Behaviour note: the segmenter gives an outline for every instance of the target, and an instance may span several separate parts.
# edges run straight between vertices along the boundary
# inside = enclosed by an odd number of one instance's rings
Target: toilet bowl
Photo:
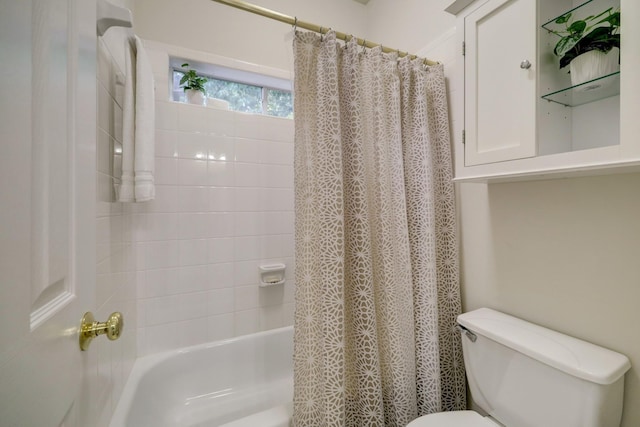
[[[465,367],[471,395],[476,405],[489,416],[485,417],[474,411],[445,412],[423,416],[409,423],[407,427],[604,427],[619,426],[622,414],[624,375],[630,367],[629,359],[624,355],[598,346],[487,308],[483,308],[459,315],[457,319],[461,335]]]

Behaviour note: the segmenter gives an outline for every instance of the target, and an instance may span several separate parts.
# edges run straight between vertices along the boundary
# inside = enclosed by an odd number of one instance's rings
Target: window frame
[[[180,87],[175,86],[175,81],[174,73],[184,73],[184,69],[180,66],[184,63],[189,63],[189,68],[195,70],[198,75],[210,79],[250,86],[261,88],[261,113],[248,113],[250,114],[259,114],[271,117],[288,118],[293,118],[293,114],[289,117],[274,115],[268,113],[269,91],[276,91],[291,93],[292,108],[293,106],[293,95],[292,84],[290,80],[249,71],[242,70],[185,59],[170,58],[170,66],[171,100],[176,101],[176,93]],[[236,111],[243,112],[238,110],[231,110]]]

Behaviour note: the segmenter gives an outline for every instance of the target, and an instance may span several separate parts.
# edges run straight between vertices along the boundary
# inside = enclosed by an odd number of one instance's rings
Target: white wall
[[[637,338],[636,325],[640,324],[640,265],[637,260],[640,244],[640,196],[640,174],[623,175],[502,184],[461,184],[457,186],[458,207],[461,229],[461,256],[463,307],[465,311],[485,306],[503,311],[626,354],[631,359],[632,369],[626,376],[623,427],[640,426],[640,380],[637,368],[640,364],[640,342]],[[450,39],[430,32],[429,27],[448,33],[444,24],[455,25],[454,19],[443,10],[452,0],[433,2],[370,0],[370,38],[418,51],[430,45],[424,52],[429,58],[443,61],[449,77],[456,73],[461,63],[458,47]],[[459,139],[462,105],[450,105],[455,139]],[[450,94],[459,89],[451,79],[449,85]],[[406,4],[406,8],[397,8],[400,3]]]
[[[284,40],[285,35],[292,30],[287,24],[271,20],[207,0],[135,0],[135,25],[137,34],[143,38],[237,59],[248,62],[290,71],[291,42]],[[365,33],[366,25],[365,6],[356,2],[341,0],[255,0],[250,2],[308,22],[359,35]]]
[[[386,0],[371,0],[367,7],[367,37],[373,41],[393,48],[412,53],[417,53],[427,45],[437,39],[455,25],[455,17],[442,11],[454,0],[399,0],[394,1]]]

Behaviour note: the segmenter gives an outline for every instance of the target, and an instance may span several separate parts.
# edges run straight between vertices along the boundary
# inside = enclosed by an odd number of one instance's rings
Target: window
[[[198,73],[208,79],[205,87],[208,97],[220,99],[227,101],[231,110],[257,114],[263,114],[280,117],[293,118],[293,101],[291,91],[229,80],[221,79]],[[174,101],[185,102],[184,92],[179,83],[184,73],[174,68],[173,73],[173,88],[172,93]]]

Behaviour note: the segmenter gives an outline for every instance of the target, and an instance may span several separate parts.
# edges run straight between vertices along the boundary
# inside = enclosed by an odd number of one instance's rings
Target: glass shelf
[[[589,0],[557,16],[545,23],[540,26],[548,31],[553,32],[559,30],[564,29],[564,25],[561,29],[560,24],[556,24],[556,20],[561,17],[566,15],[566,14],[570,13],[574,14],[575,11],[582,8],[587,5],[593,2],[595,0]]]
[[[619,95],[620,91],[620,72],[616,72],[578,85],[562,89],[548,94],[542,95],[543,99],[566,106],[573,107],[613,96]]]
[[[542,95],[542,98],[562,105],[571,107],[585,104],[620,94],[620,75],[619,71],[614,73],[583,83]],[[595,16],[601,13],[609,7],[619,8],[620,0],[588,0],[542,24],[541,28],[559,37],[558,32],[563,32],[566,28],[567,23],[555,23],[558,18],[571,14],[571,20],[581,17],[583,19],[589,16]],[[560,74],[557,78],[552,80],[560,81]],[[550,87],[556,87],[554,82]]]

